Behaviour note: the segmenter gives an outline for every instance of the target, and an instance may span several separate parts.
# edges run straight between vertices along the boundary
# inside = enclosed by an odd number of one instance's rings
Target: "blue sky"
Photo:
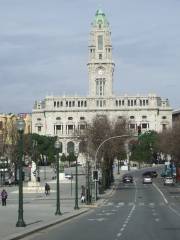
[[[71,0],[0,0],[0,112],[31,112],[35,100],[41,100],[47,95],[80,95],[84,96],[88,94],[88,77],[87,73],[88,49],[88,44],[90,28],[90,24],[94,17],[96,11],[99,7],[104,11],[110,23],[112,35],[113,57],[115,64],[114,88],[117,95],[129,94],[130,95],[154,93],[169,100],[173,109],[180,108],[180,0]]]

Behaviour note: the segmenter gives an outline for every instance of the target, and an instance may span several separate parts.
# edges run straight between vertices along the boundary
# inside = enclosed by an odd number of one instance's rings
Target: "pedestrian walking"
[[[85,197],[84,193],[81,193],[81,203],[85,203]]]
[[[8,195],[5,189],[3,189],[1,193],[2,206],[6,206],[6,202]]]
[[[47,182],[45,185],[45,194],[46,196],[49,195],[50,191],[50,186]]]
[[[82,184],[81,189],[81,202],[84,203],[85,203],[85,188]]]

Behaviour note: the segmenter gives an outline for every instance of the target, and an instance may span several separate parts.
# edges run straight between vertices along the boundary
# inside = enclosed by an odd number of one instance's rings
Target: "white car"
[[[148,175],[144,175],[146,176],[143,176],[143,184],[148,184],[148,183],[152,184],[152,177]]]
[[[164,180],[164,185],[174,185],[174,181],[173,177],[165,177]]]
[[[68,173],[65,173],[65,178],[69,179],[73,179],[73,175]]]

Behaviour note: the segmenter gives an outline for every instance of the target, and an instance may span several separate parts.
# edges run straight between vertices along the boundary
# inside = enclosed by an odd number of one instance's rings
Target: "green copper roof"
[[[93,23],[94,25],[98,25],[100,24],[103,26],[101,27],[105,27],[109,26],[109,24],[105,15],[102,10],[98,9],[96,12],[95,17]]]

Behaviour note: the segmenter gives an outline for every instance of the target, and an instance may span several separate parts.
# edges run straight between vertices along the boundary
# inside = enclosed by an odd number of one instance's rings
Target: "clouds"
[[[88,60],[88,42],[89,38],[90,24],[93,19],[96,9],[100,6],[106,14],[111,26],[112,33],[113,57],[116,64],[114,87],[118,92],[124,94],[124,92],[132,94],[141,93],[155,92],[160,95],[169,98],[173,107],[179,107],[180,99],[177,89],[180,89],[180,83],[179,79],[180,73],[179,65],[180,51],[180,2],[173,0],[153,0],[149,1],[143,0],[137,0],[133,1],[129,0],[109,1],[101,0],[97,1],[93,0],[79,0],[75,1],[71,0],[33,0],[29,1],[19,0],[0,0],[0,86],[0,112],[30,112],[36,99],[44,98],[49,92],[58,95],[65,93],[69,95],[72,94],[87,95],[88,87],[87,69],[86,64]]]

